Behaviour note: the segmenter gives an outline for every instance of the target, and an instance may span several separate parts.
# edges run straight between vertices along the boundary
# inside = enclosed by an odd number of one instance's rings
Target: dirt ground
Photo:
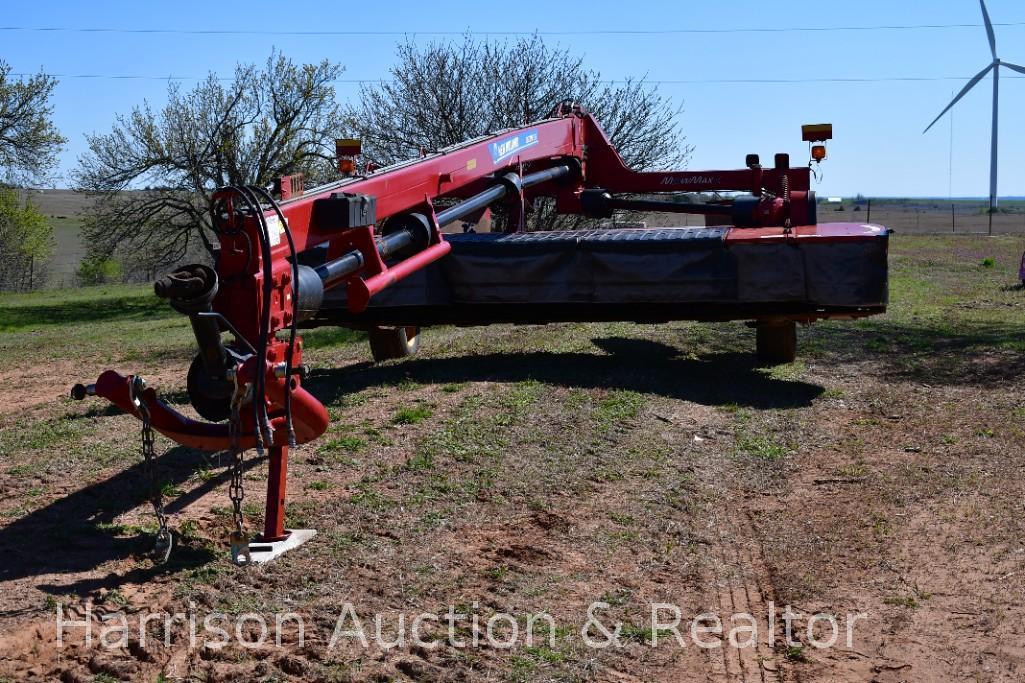
[[[142,339],[97,361],[84,348],[61,363],[21,363],[4,371],[0,444],[0,681],[694,681],[1015,681],[1025,679],[1025,573],[1023,339],[1025,292],[1015,286],[1019,240],[907,237],[893,242],[890,313],[865,321],[824,323],[800,329],[799,362],[764,368],[753,359],[753,333],[741,324],[579,324],[427,329],[419,357],[373,365],[364,340],[354,333],[309,332],[310,387],[330,408],[333,426],[323,439],[290,453],[288,525],[319,531],[311,541],[270,564],[238,569],[227,560],[228,509],[225,461],[158,440],[159,468],[179,546],[165,566],[146,557],[154,528],[138,452],[138,423],[101,404],[60,399],[70,382],[89,378],[112,363],[126,371],[142,363],[168,400],[182,405],[188,326]],[[18,359],[42,336],[71,338],[91,321],[64,319],[59,330],[12,322],[0,349]],[[245,481],[247,528],[260,528],[267,464],[250,452]],[[455,642],[443,617],[422,620],[419,639],[410,637],[411,621],[423,613],[453,614]],[[681,641],[666,627],[667,607],[652,622],[653,604],[679,609]],[[214,613],[231,632],[222,648],[202,622]],[[131,326],[181,325],[139,309]],[[741,614],[753,616],[757,631],[734,631],[743,648],[729,642]],[[357,618],[368,634],[367,645],[335,632],[353,629]],[[832,630],[826,614],[836,617],[838,643],[820,649]],[[588,616],[598,602],[597,620],[617,637],[607,639]],[[199,639],[190,643],[188,615],[198,621]],[[65,627],[58,644],[58,616],[84,623]],[[374,635],[375,614],[383,623],[382,643]],[[262,640],[258,616],[272,624]],[[474,618],[484,634],[472,645]],[[277,628],[274,615],[297,615]],[[119,642],[121,618],[131,633]],[[183,615],[166,627],[162,616]]]

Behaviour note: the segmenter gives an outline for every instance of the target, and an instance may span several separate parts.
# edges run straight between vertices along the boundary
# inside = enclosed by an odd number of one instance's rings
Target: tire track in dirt
[[[711,584],[715,589],[715,607],[722,622],[719,648],[708,650],[711,680],[727,683],[782,683],[787,680],[785,669],[774,648],[779,636],[773,614],[772,631],[769,630],[769,602],[773,601],[769,586],[767,570],[751,526],[740,521],[735,515],[730,514],[719,520],[720,534],[715,549],[717,564]],[[746,619],[731,620],[732,615],[751,615],[754,620],[755,635],[746,629],[751,623]],[[732,628],[738,628],[734,641],[738,645],[731,644],[730,633]]]
[[[717,647],[701,649],[705,663],[704,679],[718,683],[784,683],[798,680],[792,667],[776,649],[783,637],[778,609],[773,609],[772,631],[770,633],[770,603],[776,604],[770,572],[763,556],[760,533],[742,504],[744,494],[738,484],[734,461],[728,456],[730,430],[726,416],[718,411],[707,409],[696,413],[673,415],[674,424],[691,426],[670,437],[677,447],[691,456],[700,493],[696,497],[709,502],[701,506],[705,517],[702,524],[705,533],[707,561],[704,565],[705,605],[720,618],[722,632],[703,635],[705,642],[718,637]],[[746,648],[730,645],[730,630],[737,629],[734,640]],[[730,619],[739,614],[749,614],[754,620],[753,627],[748,619]],[[691,680],[694,671],[680,671],[683,680]],[[702,435],[696,446],[691,443],[692,433]]]

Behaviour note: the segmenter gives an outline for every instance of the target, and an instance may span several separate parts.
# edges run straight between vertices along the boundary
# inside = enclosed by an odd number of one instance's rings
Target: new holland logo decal
[[[498,163],[505,160],[530,147],[537,145],[539,141],[538,129],[531,129],[518,134],[489,144],[489,149],[494,163]]]

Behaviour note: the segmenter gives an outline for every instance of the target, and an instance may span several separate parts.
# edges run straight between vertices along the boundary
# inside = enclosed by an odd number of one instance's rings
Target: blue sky
[[[567,35],[547,38],[579,53],[608,80],[643,75],[654,81],[793,80],[789,83],[667,83],[658,87],[684,108],[681,124],[695,150],[691,169],[741,167],[745,153],[790,152],[795,163],[807,158],[807,146],[799,140],[801,123],[833,122],[835,135],[818,192],[831,195],[946,196],[988,195],[991,86],[988,78],[954,108],[952,184],[948,175],[951,125],[946,118],[923,137],[922,130],[967,80],[991,60],[982,27],[855,31],[617,35]],[[41,0],[4,4],[4,27],[31,27],[390,31],[406,33],[416,40],[439,40],[429,31],[559,31],[815,27],[982,23],[977,0],[823,2],[746,0],[651,2],[405,2],[286,3],[278,2],[83,2]],[[210,71],[228,75],[237,61],[263,61],[274,46],[297,61],[334,60],[346,65],[345,79],[385,79],[399,36],[196,35],[2,31],[0,54],[17,72],[198,77]],[[70,142],[60,165],[65,173],[85,149],[85,133],[108,131],[115,116],[146,100],[157,107],[164,102],[167,84],[163,81],[64,77],[53,100],[55,121]],[[1001,80],[1000,195],[1025,195],[1025,125],[1025,79],[1005,71]],[[992,21],[1020,26],[996,26],[999,55],[1005,60],[1025,65],[1025,4],[1019,0],[989,0]],[[813,82],[821,78],[961,77],[965,80]],[[339,83],[338,98],[354,97],[358,85]]]

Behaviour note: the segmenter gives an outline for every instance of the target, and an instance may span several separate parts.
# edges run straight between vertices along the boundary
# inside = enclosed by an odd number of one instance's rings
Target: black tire
[[[412,326],[399,328],[383,327],[372,328],[369,332],[369,338],[372,354],[375,361],[382,361],[412,356],[417,352],[419,345],[419,327]]]
[[[758,323],[756,330],[756,349],[759,360],[773,364],[784,364],[793,362],[796,358],[797,344],[796,324],[793,320],[784,322]]]

